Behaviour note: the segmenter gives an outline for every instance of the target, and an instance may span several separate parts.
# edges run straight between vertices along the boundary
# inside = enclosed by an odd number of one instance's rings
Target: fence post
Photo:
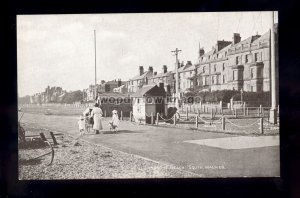
[[[198,115],[200,118],[200,110],[198,108]]]
[[[245,117],[246,114],[246,102],[244,102],[243,107],[243,111]]]
[[[132,111],[130,111],[130,122],[132,122]]]
[[[213,108],[211,108],[211,119],[213,119]]]
[[[151,112],[151,125],[155,124],[154,123],[154,119],[153,112]]]
[[[174,114],[173,119],[174,125],[176,125],[176,114]]]
[[[225,131],[225,118],[226,117],[222,116],[222,130]]]
[[[220,109],[222,109],[223,103],[224,102],[220,101]],[[221,111],[220,110],[220,112],[221,112]]]
[[[258,117],[260,117],[260,109],[258,107]]]
[[[195,125],[196,123],[195,127],[198,128],[198,116],[196,116],[196,122]]]
[[[248,117],[249,113],[249,108],[247,106],[246,110],[246,114]]]
[[[156,118],[156,125],[158,125],[159,121],[159,113],[157,111]]]
[[[121,120],[123,120],[123,112],[121,110]]]
[[[260,130],[261,134],[264,134],[263,125],[263,118],[260,118]]]
[[[234,110],[235,118],[237,118],[237,112],[236,107]]]
[[[260,113],[262,113],[262,105],[259,106],[260,110]]]
[[[200,101],[200,111],[202,108],[202,101]]]
[[[188,120],[188,108],[187,106],[186,115],[186,120]]]

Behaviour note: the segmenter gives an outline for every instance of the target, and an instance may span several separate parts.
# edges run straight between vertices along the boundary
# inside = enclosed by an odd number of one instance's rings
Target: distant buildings
[[[53,103],[62,101],[63,97],[66,93],[67,92],[60,87],[52,87],[48,86],[45,90],[45,92],[37,93],[32,96],[30,96],[30,103],[35,104],[48,103],[55,102]]]
[[[126,84],[126,82],[125,81],[121,81],[121,79],[115,79],[115,80],[104,82],[106,81],[101,81],[101,84],[97,84],[97,93],[117,92],[122,93],[126,93],[127,91],[127,87],[122,89],[121,86]],[[95,85],[90,85],[88,88],[83,90],[85,97],[84,96],[84,101],[91,101],[95,99],[95,95],[94,97],[95,91]]]

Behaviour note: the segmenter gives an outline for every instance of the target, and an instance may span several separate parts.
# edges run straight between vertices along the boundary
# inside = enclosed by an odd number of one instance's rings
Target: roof
[[[253,40],[253,44],[259,43],[259,41],[265,40],[269,40],[270,38],[270,30],[268,31],[259,38],[254,41]]]
[[[137,80],[145,78],[149,71],[144,72],[142,75],[133,76],[135,77],[132,78],[128,80]]]
[[[121,89],[126,86],[124,84],[116,88],[113,89]]]
[[[200,57],[206,57],[214,54],[216,50],[214,47],[213,49],[209,51]]]
[[[253,42],[261,37],[260,35],[254,35],[256,36],[251,36],[246,39],[242,40],[241,42],[237,43],[236,44],[231,46],[233,48],[244,44],[248,44],[253,43]]]
[[[164,77],[172,73],[172,71],[171,71],[164,73],[160,73],[156,75],[154,75],[148,79],[161,78],[159,77]]]
[[[152,85],[147,85],[143,86],[143,87],[133,94],[132,93],[131,97],[141,97],[146,96],[144,95],[156,86],[158,85],[155,84],[150,84]]]

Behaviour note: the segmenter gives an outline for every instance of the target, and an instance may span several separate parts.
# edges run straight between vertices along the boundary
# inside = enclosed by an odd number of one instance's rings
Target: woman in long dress
[[[92,108],[91,116],[93,117],[94,123],[93,128],[96,134],[99,134],[99,130],[102,130],[103,129],[102,125],[102,121],[101,121],[103,113],[100,107],[99,108],[99,104],[96,103],[94,106],[93,110]]]

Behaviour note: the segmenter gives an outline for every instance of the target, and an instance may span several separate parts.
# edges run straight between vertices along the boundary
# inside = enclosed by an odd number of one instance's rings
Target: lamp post
[[[175,57],[176,57],[175,70],[175,82],[176,80],[175,85],[176,92],[175,95],[175,105],[178,110],[179,108],[179,102],[178,104],[179,96],[179,83],[178,68],[179,63],[178,58],[178,53],[182,51],[177,49],[179,48],[177,48],[173,51],[170,52],[174,53]]]

